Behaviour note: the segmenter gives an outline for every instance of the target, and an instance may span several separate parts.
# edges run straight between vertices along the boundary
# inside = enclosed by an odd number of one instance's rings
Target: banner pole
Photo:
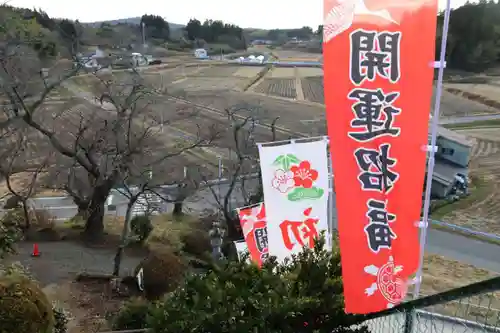
[[[328,208],[328,219],[329,233],[328,238],[327,245],[330,251],[333,247],[334,222],[333,221],[335,215],[334,212],[334,201],[333,197],[334,189],[333,170],[333,166],[331,154],[328,150],[327,157],[328,155],[329,176],[328,174],[329,180],[329,185]]]
[[[428,158],[425,195],[424,201],[423,216],[422,221],[418,224],[421,228],[420,239],[420,254],[419,263],[413,295],[414,299],[418,298],[422,280],[423,265],[428,226],[432,180],[435,162],[435,151],[440,112],[440,106],[442,91],[443,73],[444,75],[446,48],[448,31],[451,8],[451,0],[447,0],[444,16],[439,64],[438,76],[435,101],[431,125],[431,138],[430,149],[428,149]]]

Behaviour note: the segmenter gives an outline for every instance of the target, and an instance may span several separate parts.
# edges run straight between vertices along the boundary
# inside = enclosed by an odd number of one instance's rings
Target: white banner
[[[283,261],[286,257],[301,251],[303,246],[314,247],[314,239],[323,231],[328,234],[328,199],[329,191],[327,148],[327,141],[322,140],[314,142],[294,143],[277,146],[259,146],[260,161],[266,210],[269,252],[269,256],[276,256],[279,261]]]
[[[249,254],[248,247],[245,241],[233,241],[234,245],[235,245],[239,261],[240,260],[246,255]],[[250,262],[250,257],[248,257],[246,262]]]

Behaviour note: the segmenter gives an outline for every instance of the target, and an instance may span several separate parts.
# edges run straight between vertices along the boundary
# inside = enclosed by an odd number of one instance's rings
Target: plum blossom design
[[[272,186],[276,189],[282,193],[286,193],[292,188],[295,186],[294,175],[295,174],[291,171],[286,171],[282,169],[279,169],[275,171],[275,176],[272,181]]]
[[[306,160],[301,160],[293,154],[284,154],[277,157],[273,163],[276,168],[275,172],[275,176],[272,181],[272,186],[280,192],[287,195],[288,200],[292,201],[313,200],[321,198],[325,192],[322,188],[314,186],[314,184],[317,180],[319,175],[317,170],[311,168],[311,163]]]
[[[312,188],[314,181],[316,181],[318,177],[318,172],[311,168],[310,162],[304,159],[298,166],[294,165],[290,169],[294,176],[293,177],[295,186],[299,187],[308,188]]]

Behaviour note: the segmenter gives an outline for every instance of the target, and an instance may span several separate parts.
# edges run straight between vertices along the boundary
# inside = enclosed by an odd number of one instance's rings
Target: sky
[[[244,28],[260,28],[264,29],[281,28],[295,28],[305,26],[316,28],[322,22],[322,8],[323,0],[252,0],[247,1],[237,0],[188,0],[174,1],[174,6],[170,0],[148,0],[146,6],[144,1],[102,0],[70,1],[66,0],[9,0],[8,4],[15,7],[40,8],[46,12],[52,17],[59,18],[67,18],[84,22],[91,22],[141,16],[145,14],[152,14],[162,16],[170,23],[186,24],[190,18],[196,18],[201,21],[208,19],[221,20],[228,23],[236,24]],[[452,7],[462,6],[466,0],[451,0]],[[445,8],[446,0],[439,0],[440,10]]]

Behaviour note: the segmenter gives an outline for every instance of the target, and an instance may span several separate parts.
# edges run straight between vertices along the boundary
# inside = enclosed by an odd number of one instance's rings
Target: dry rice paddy
[[[499,274],[455,261],[447,259],[441,256],[433,255],[426,255],[424,260],[423,273],[423,277],[421,291],[422,296],[427,295],[431,295],[485,280],[498,276]],[[425,310],[432,311],[492,325],[499,325],[498,318],[500,314],[500,292],[494,292],[484,295],[480,295],[432,307]]]
[[[309,77],[321,77],[322,80],[323,76],[323,70],[322,68],[306,67],[298,67],[296,68],[297,70],[298,76],[302,78]]]
[[[262,68],[261,67],[253,66],[241,66],[243,67],[239,67],[237,71],[234,74],[233,72],[233,76],[238,77],[248,78],[252,78],[259,74],[262,70]]]
[[[193,74],[192,75],[200,76],[213,77],[230,77],[234,75],[240,68],[236,66],[212,66],[208,67],[205,67]]]
[[[180,80],[174,83],[171,87],[174,91],[177,90],[182,90],[187,92],[204,91],[213,91],[224,90],[228,91],[232,90],[239,91],[246,85],[247,81],[246,79],[237,78],[233,77],[225,77],[224,79],[212,77],[200,77],[196,78],[190,77],[184,80]]]
[[[312,77],[301,78],[301,84],[304,95],[304,97],[307,101],[324,104],[324,95],[323,76],[314,76]]]
[[[267,77],[274,78],[291,78],[295,77],[295,69],[290,67],[275,67],[268,73]]]
[[[267,95],[282,97],[289,98],[296,98],[297,96],[296,83],[296,79],[278,79],[272,78],[270,79],[266,79],[259,84],[254,91],[258,93],[263,93]]]
[[[449,93],[457,95],[485,106],[489,108],[489,113],[496,113],[500,112],[500,84],[496,83],[485,84],[455,83],[448,83],[444,85],[445,90]]]

